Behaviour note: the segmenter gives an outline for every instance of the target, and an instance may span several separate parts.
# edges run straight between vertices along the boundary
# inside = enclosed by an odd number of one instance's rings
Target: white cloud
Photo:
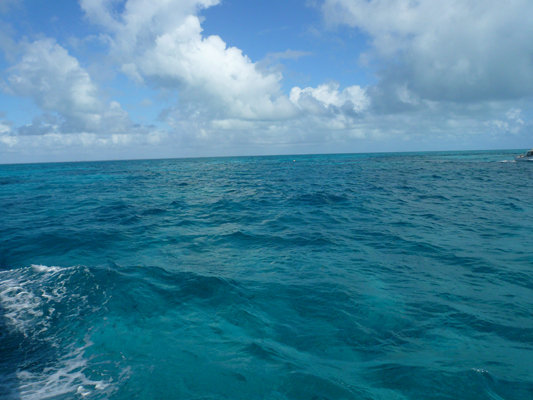
[[[355,127],[370,104],[365,89],[356,85],[340,90],[338,83],[323,84],[315,88],[293,88],[289,97],[281,93],[282,74],[278,68],[269,68],[269,64],[277,60],[307,56],[311,53],[292,50],[268,54],[264,61],[254,63],[236,47],[230,47],[218,36],[203,37],[199,10],[218,4],[218,0],[126,0],[122,13],[118,14],[112,2],[101,0],[82,0],[80,4],[91,22],[104,26],[110,36],[110,54],[121,66],[121,70],[136,83],[144,82],[163,91],[174,90],[178,91],[178,103],[162,113],[162,119],[188,143],[217,145],[219,139],[237,144],[252,141],[259,143],[299,142],[302,137],[309,137],[312,133],[299,134],[296,130],[288,130],[287,125],[306,132],[334,130],[350,132],[351,137],[364,137]]]
[[[150,77],[163,80],[166,85],[173,84],[181,87],[180,96],[188,100],[199,101],[210,106],[211,110],[234,118],[251,119],[276,119],[292,117],[295,113],[295,109],[285,96],[281,95],[281,73],[261,73],[255,68],[255,64],[238,49],[233,47],[227,48],[225,43],[217,36],[201,38],[201,29],[198,17],[189,16],[182,26],[157,38],[154,47],[138,60],[138,67]]]
[[[514,109],[510,109],[506,114],[506,117],[509,119],[514,121],[519,124],[523,125],[524,123],[524,121],[520,118],[522,111],[521,109],[515,108]]]
[[[113,133],[115,134],[82,132],[65,135],[59,132],[49,132],[45,134],[32,136],[24,135],[4,134],[0,133],[0,162],[17,162],[56,161],[60,160],[67,161],[96,160],[142,158],[148,155],[163,154],[170,157],[172,153],[163,153],[169,148],[173,148],[173,143],[169,141],[167,133],[153,128],[150,132]]]
[[[94,23],[101,25],[114,35],[114,40],[112,44],[119,53],[131,54],[142,48],[150,47],[156,38],[181,26],[188,17],[196,14],[200,10],[219,4],[220,0],[126,0],[123,4],[123,12],[119,15],[114,7],[117,2],[112,0],[80,0],[80,4],[88,19]]]
[[[24,54],[21,60],[9,70],[7,90],[16,95],[30,97],[46,113],[34,119],[33,123],[20,128],[20,133],[24,135],[42,135],[53,132],[66,133],[89,132],[104,132],[113,133],[119,131],[123,132],[132,126],[128,115],[116,101],[106,105],[99,97],[99,91],[86,70],[82,68],[76,58],[69,55],[67,51],[52,39],[41,39],[31,43],[22,45],[24,49]],[[57,113],[60,118],[52,114]]]
[[[497,0],[325,0],[322,9],[327,22],[331,25],[347,25],[361,30],[370,36],[373,47],[373,59],[385,62],[381,85],[400,87],[404,84],[411,91],[425,99],[455,101],[478,101],[519,98],[533,94],[533,43],[530,39],[533,35],[533,25],[530,20],[533,13],[533,2],[526,0],[510,0],[503,3]]]
[[[147,80],[156,87],[163,88],[174,87],[178,89],[181,103],[202,103],[215,118],[264,119],[283,119],[293,117],[299,112],[281,91],[281,72],[260,70],[240,49],[230,47],[218,36],[203,37],[198,10],[218,4],[218,0],[128,0],[121,15],[117,16],[110,2],[99,0],[82,0],[80,4],[90,20],[105,27],[112,36],[111,54],[122,63],[122,71],[135,81]]]
[[[17,137],[13,135],[12,127],[12,123],[10,121],[2,120],[0,118],[0,143],[10,148],[16,145],[17,143]],[[0,117],[3,117],[4,115],[1,111],[0,113]]]
[[[256,126],[253,121],[245,121],[237,119],[225,119],[223,120],[214,120],[210,123],[214,129],[230,131],[241,130],[253,130]]]
[[[525,123],[521,117],[522,110],[517,108],[509,109],[505,114],[506,120],[498,119],[492,119],[485,123],[485,127],[486,126],[492,129],[493,134],[501,134],[510,133],[514,135],[519,134]]]
[[[351,86],[346,88],[340,93],[338,83],[321,84],[316,88],[309,87],[302,89],[295,87],[290,91],[290,100],[296,105],[305,110],[315,114],[324,114],[320,111],[333,107],[340,108],[342,107],[355,113],[359,113],[365,110],[369,105],[369,100],[364,90],[359,86]],[[322,107],[323,110],[317,109],[317,107]]]
[[[140,85],[144,84],[144,80],[140,74],[139,73],[135,64],[131,63],[126,63],[128,64],[123,64],[120,69],[129,79],[136,83]]]
[[[369,60],[368,68],[373,68],[379,83],[364,88],[355,82],[346,88],[332,82],[312,87],[293,87],[289,95],[284,94],[281,60],[302,58],[310,53],[293,50],[267,54],[263,60],[254,62],[239,49],[227,45],[218,35],[206,36],[202,29],[201,10],[219,4],[220,0],[79,0],[86,18],[103,30],[93,36],[69,42],[78,46],[76,52],[92,51],[102,59],[86,69],[63,47],[51,38],[22,44],[4,41],[0,27],[0,47],[10,50],[14,65],[7,73],[5,89],[16,95],[30,97],[44,111],[29,124],[16,129],[0,120],[0,139],[5,154],[50,154],[66,154],[74,159],[266,153],[341,151],[368,151],[449,148],[465,148],[473,137],[484,148],[484,137],[509,147],[507,139],[526,138],[530,105],[524,97],[533,93],[532,44],[528,39],[533,32],[528,19],[533,6],[523,0],[512,0],[504,7],[494,0],[417,0],[324,0],[323,11],[329,25],[349,25],[369,35],[372,50],[359,58]],[[133,124],[118,102],[106,100],[90,73],[95,74],[104,64],[123,74],[139,87],[130,93],[122,81],[113,82],[108,93],[132,94],[138,117],[144,121],[164,106],[159,119],[171,128],[167,130]],[[342,29],[338,40],[347,40]],[[103,45],[109,54],[100,54]]]
[[[60,129],[60,123],[59,118],[53,115],[46,113],[45,114],[34,117],[31,124],[21,126],[18,130],[18,134],[26,136],[39,135],[44,135],[50,133],[57,133]]]
[[[18,138],[13,136],[8,135],[4,135],[0,134],[0,143],[1,143],[11,148],[18,144]]]
[[[7,134],[11,132],[11,124],[5,121],[1,121],[0,119],[0,135],[2,135]]]
[[[100,122],[102,112],[104,107],[97,97],[97,89],[87,72],[81,67],[76,59],[70,56],[66,50],[50,39],[42,39],[26,45],[25,53],[20,62],[10,69],[11,74],[8,78],[9,90],[17,95],[31,97],[42,110],[49,112],[57,112],[67,119],[67,124],[82,130],[94,130]]]
[[[97,89],[92,82],[88,73],[81,67],[76,59],[70,56],[66,50],[50,39],[42,39],[27,45],[25,54],[20,62],[9,70],[13,72],[8,79],[11,88],[16,94],[34,97],[38,105],[44,109],[69,113],[73,112],[88,113],[96,112],[101,109],[101,105],[96,96]]]

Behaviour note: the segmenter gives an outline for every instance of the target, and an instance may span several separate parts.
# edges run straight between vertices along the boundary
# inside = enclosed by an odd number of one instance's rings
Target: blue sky
[[[0,163],[234,155],[523,148],[533,147],[531,118],[533,86],[533,25],[530,21],[533,5],[529,0],[511,0],[504,5],[496,0],[275,0],[267,1],[217,0],[0,0]]]

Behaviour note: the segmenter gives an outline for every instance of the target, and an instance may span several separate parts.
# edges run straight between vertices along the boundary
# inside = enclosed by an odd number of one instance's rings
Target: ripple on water
[[[513,154],[502,152],[442,153],[227,158],[0,166],[0,209],[4,212],[0,226],[0,397],[15,399],[61,398],[114,399],[402,399],[533,399],[533,328],[531,259],[533,210],[528,182],[531,172],[529,163],[500,163]]]

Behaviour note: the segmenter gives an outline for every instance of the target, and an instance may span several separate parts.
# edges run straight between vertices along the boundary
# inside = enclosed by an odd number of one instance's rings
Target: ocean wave
[[[112,378],[90,379],[90,359],[84,355],[92,344],[86,335],[82,340],[77,332],[75,321],[82,317],[92,307],[100,308],[103,304],[91,304],[85,291],[89,293],[97,287],[79,287],[91,273],[84,267],[51,267],[35,264],[27,268],[5,271],[0,276],[0,325],[7,329],[1,334],[0,361],[0,397],[8,399],[52,399],[75,396],[90,398],[103,398],[113,390]],[[70,326],[65,329],[65,323]]]
[[[533,331],[531,250],[533,246],[531,190],[527,184],[531,170],[524,163],[498,162],[514,155],[510,152],[306,156],[276,157],[116,162],[0,168],[0,178],[10,181],[0,187],[0,304],[0,398],[23,399],[292,399],[493,399],[520,400],[533,398]]]

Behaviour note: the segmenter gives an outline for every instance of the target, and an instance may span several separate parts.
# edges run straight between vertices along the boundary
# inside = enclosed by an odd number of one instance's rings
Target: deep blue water
[[[513,151],[256,157],[15,165],[0,165],[0,399],[396,399],[533,399],[533,162],[512,163]]]

